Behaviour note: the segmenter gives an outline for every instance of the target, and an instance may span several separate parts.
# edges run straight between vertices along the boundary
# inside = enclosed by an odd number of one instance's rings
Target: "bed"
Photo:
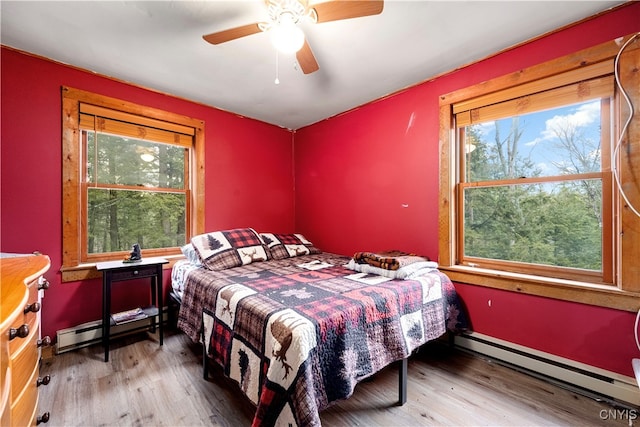
[[[239,234],[237,230],[228,231],[193,240],[191,248],[182,250],[188,258],[175,263],[172,273],[172,295],[181,302],[177,326],[195,342],[202,342],[205,356],[204,366],[209,365],[207,359],[221,366],[225,375],[236,381],[242,391],[256,407],[254,426],[273,425],[320,426],[319,412],[333,403],[349,397],[357,383],[396,361],[402,361],[401,372],[406,372],[406,359],[422,345],[443,335],[447,331],[455,332],[469,328],[466,316],[450,280],[431,263],[423,263],[424,268],[403,268],[391,269],[357,262],[352,258],[320,251],[301,235],[259,234],[251,229],[243,229]],[[406,378],[401,379],[400,400],[402,404],[406,398]],[[224,252],[228,259],[214,259]],[[235,260],[228,260],[230,251]]]

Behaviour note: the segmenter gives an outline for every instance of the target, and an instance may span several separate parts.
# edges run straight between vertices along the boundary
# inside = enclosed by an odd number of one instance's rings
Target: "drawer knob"
[[[139,274],[138,270],[134,270],[133,273],[134,275],[138,275]]]
[[[43,377],[38,377],[36,384],[37,386],[38,387],[42,385],[48,385],[50,381],[50,375],[47,375]]]
[[[36,313],[41,310],[41,306],[39,302],[34,302],[34,303],[26,305],[24,310],[24,314],[26,314],[30,312]]]
[[[42,276],[38,279],[38,290],[46,290],[49,288],[49,284],[50,285],[48,280]]]
[[[10,328],[9,333],[9,340],[12,340],[17,337],[22,338],[26,338],[29,334],[29,327],[27,324],[23,324],[23,325],[16,329],[17,328]]]
[[[41,339],[38,339],[37,342],[37,347],[41,347],[50,346],[51,344],[51,338],[48,336],[46,336]]]
[[[41,415],[37,417],[36,425],[43,423],[47,423],[48,422],[50,417],[50,413],[48,412],[46,412]]]

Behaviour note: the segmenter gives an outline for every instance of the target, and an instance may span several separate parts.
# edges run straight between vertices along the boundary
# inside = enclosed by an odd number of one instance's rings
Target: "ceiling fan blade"
[[[384,0],[350,0],[346,1],[336,0],[334,1],[328,1],[310,6],[316,11],[318,23],[348,19],[379,14],[383,11],[384,4]]]
[[[258,23],[256,23],[246,25],[206,35],[203,36],[203,39],[208,42],[215,45],[233,40],[250,35],[261,32]]]
[[[309,74],[314,72],[318,70],[319,66],[311,49],[309,44],[305,38],[304,46],[296,53],[296,58],[304,74]]]

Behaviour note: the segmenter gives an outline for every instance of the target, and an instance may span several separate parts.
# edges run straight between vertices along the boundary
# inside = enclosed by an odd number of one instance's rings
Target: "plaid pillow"
[[[260,235],[268,247],[271,257],[276,260],[294,257],[302,255],[322,253],[318,248],[317,248],[301,234],[284,234],[262,233]]]
[[[190,240],[203,265],[210,270],[219,270],[231,268],[259,261],[264,261],[268,260],[266,245],[259,235],[251,227],[221,231],[217,231],[196,236]]]

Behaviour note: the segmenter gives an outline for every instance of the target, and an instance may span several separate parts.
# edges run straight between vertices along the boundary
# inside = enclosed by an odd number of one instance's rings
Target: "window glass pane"
[[[129,250],[134,243],[139,243],[142,249],[150,249],[180,246],[185,244],[186,217],[185,212],[186,201],[184,193],[168,193],[143,191],[114,190],[99,188],[88,188],[88,213],[87,218],[88,242],[87,253],[99,253]]]
[[[573,105],[471,125],[465,128],[464,152],[466,165],[465,172],[466,182],[485,181],[526,177],[556,176],[580,173],[597,172],[601,171],[601,100],[593,100]]]
[[[464,255],[484,258],[577,268],[602,271],[602,184],[599,180],[580,180],[555,183],[466,188],[464,192]]]
[[[89,131],[85,131],[87,138],[87,182],[102,184],[110,184],[178,189],[184,189],[185,148],[165,144]]]

